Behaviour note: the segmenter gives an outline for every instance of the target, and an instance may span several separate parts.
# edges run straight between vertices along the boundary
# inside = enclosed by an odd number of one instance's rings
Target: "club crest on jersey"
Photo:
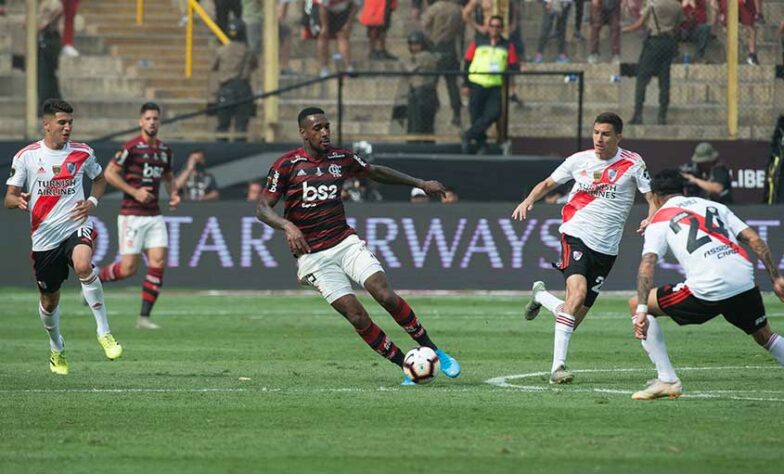
[[[73,175],[75,173],[76,169],[76,164],[71,162],[67,162],[69,163],[66,163],[66,168],[69,173],[69,174]]]
[[[578,261],[582,258],[583,254],[581,251],[574,250],[572,255],[575,261]]]
[[[333,175],[335,177],[341,177],[342,169],[341,171],[341,166],[336,164],[331,164],[328,169],[329,173]]]
[[[58,176],[61,170],[61,165],[53,165],[52,167],[53,173]]]
[[[615,169],[612,169],[608,170],[608,177],[611,182],[614,182],[618,174],[618,171]]]

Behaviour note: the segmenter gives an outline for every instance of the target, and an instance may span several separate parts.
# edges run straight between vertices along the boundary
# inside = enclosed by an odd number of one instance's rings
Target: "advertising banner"
[[[562,276],[550,265],[560,258],[560,206],[539,204],[526,222],[511,221],[511,213],[517,203],[451,204],[453,205],[395,203],[346,205],[349,222],[382,263],[394,287],[404,289],[435,289],[528,290],[534,280],[543,280],[557,290],[563,287]],[[263,290],[274,289],[297,289],[296,261],[288,250],[285,236],[256,220],[254,205],[246,202],[218,202],[214,203],[188,203],[165,216],[169,235],[169,250],[165,280],[166,288],[235,289]],[[30,255],[30,231],[29,214],[16,210],[0,213],[2,264],[0,286],[34,287]],[[643,239],[635,232],[648,207],[636,206],[629,217],[624,233],[619,257],[603,288],[607,290],[634,290]],[[782,207],[737,206],[734,211],[769,242],[775,262],[784,270],[784,232]],[[118,233],[116,219],[119,203],[107,201],[95,210],[94,222],[99,234],[95,249],[95,265],[102,266],[117,260]],[[669,257],[658,264],[656,284],[683,281],[678,265]],[[760,263],[755,260],[758,284],[766,290],[771,286]],[[138,285],[145,272],[141,271],[135,277],[112,285]],[[75,286],[76,278],[72,275],[67,284]]]

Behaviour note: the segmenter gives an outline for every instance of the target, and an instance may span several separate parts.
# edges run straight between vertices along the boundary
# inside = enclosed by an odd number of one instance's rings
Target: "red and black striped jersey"
[[[137,189],[143,187],[148,188],[155,198],[148,203],[140,203],[128,194],[124,194],[120,211],[120,215],[141,215],[148,216],[161,214],[158,201],[159,195],[160,182],[164,174],[172,171],[173,152],[169,146],[157,139],[151,143],[146,143],[140,135],[126,143],[115,155],[113,162],[122,168],[122,177],[128,184]]]
[[[331,148],[323,157],[315,158],[310,156],[300,148],[282,155],[270,168],[263,193],[276,200],[283,197],[284,201],[284,217],[301,229],[313,253],[333,247],[355,232],[347,223],[341,193],[345,180],[351,177],[362,177],[369,171],[368,165],[362,158],[345,149]]]

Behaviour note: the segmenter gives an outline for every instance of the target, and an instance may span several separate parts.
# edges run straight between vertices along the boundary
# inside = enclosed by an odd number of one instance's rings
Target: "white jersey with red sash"
[[[619,148],[615,156],[607,160],[598,159],[593,149],[579,152],[570,156],[550,175],[557,184],[563,184],[574,178],[575,182],[568,199],[562,210],[563,222],[559,229],[560,232],[580,239],[592,250],[608,255],[617,255],[624,226],[637,192],[644,193],[650,192],[650,178],[643,160],[638,154]]]
[[[42,140],[25,147],[15,155],[7,185],[21,188],[31,194],[28,206],[31,216],[32,250],[36,252],[50,250],[56,247],[80,227],[91,227],[90,221],[82,222],[71,220],[70,213],[79,201],[84,200],[83,179],[85,174],[92,180],[101,173],[102,169],[90,147],[84,144],[68,142],[61,150],[49,149]]]
[[[725,206],[719,203],[695,197],[678,196],[668,200],[666,204],[656,213],[646,231],[643,254],[653,253],[662,258],[669,248],[686,272],[686,285],[692,294],[701,299],[709,301],[720,301],[749,290],[755,286],[753,266],[748,254],[738,243],[736,236],[748,226]]]

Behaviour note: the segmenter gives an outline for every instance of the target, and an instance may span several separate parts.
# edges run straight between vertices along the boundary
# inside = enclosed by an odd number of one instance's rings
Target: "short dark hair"
[[[71,114],[73,113],[73,107],[69,103],[64,100],[56,98],[51,98],[45,100],[42,105],[42,115],[54,115],[59,112]]]
[[[616,134],[620,134],[623,130],[623,121],[620,116],[613,112],[605,112],[598,115],[595,120],[593,124],[608,124],[612,125]]]
[[[488,21],[488,25],[493,19],[500,21],[502,26],[504,25],[504,18],[500,15],[492,15]]]
[[[299,128],[301,128],[303,124],[305,118],[311,115],[321,114],[325,114],[324,110],[320,108],[316,107],[308,107],[302,110],[301,110],[299,114],[297,119]]]
[[[656,174],[652,179],[651,184],[651,191],[655,194],[663,196],[677,194],[683,194],[686,183],[686,181],[679,170],[673,169],[665,169]]]
[[[197,148],[193,150],[187,153],[188,158],[194,154],[202,154],[206,159],[206,154],[203,148]]]
[[[140,111],[140,115],[142,115],[147,111],[152,110],[156,111],[160,114],[161,110],[159,105],[157,103],[153,102],[146,102],[141,106]]]

